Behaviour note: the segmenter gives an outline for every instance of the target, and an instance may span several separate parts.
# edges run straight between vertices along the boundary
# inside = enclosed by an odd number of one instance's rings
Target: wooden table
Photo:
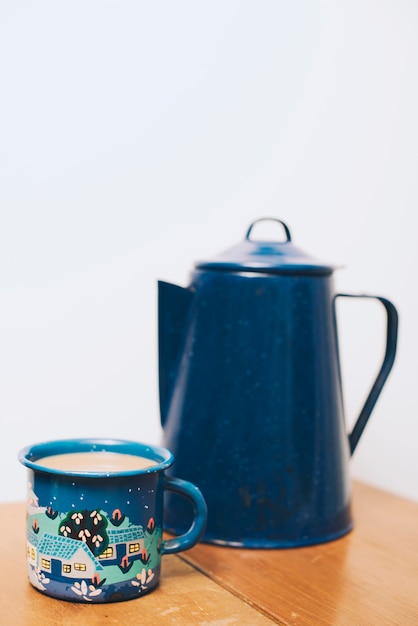
[[[23,504],[0,504],[0,624],[6,626],[101,626],[108,624],[127,626],[188,625],[199,626],[255,626],[276,623],[289,626],[315,625],[346,626],[418,626],[418,505],[357,482],[354,486],[353,502],[355,529],[342,539],[317,546],[288,550],[246,550],[201,544],[183,554],[163,557],[163,576],[159,587],[150,594],[128,602],[100,605],[73,604],[44,596],[32,588],[26,580],[25,545],[25,508]]]

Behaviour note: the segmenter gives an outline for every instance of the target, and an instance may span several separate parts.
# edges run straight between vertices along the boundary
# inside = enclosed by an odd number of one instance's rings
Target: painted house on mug
[[[102,572],[104,568],[99,559],[94,556],[84,542],[61,536],[45,533],[37,543],[37,537],[30,531],[28,535],[27,554],[29,563],[39,570],[55,580],[64,578],[75,579],[93,578],[98,572]]]
[[[120,566],[122,571],[129,566],[132,561],[143,558],[144,542],[144,534],[142,526],[131,526],[125,529],[108,530],[109,544],[105,551],[99,556],[95,557],[86,544],[82,541],[63,536],[46,533],[40,538],[29,528],[27,535],[27,555],[28,561],[32,566],[55,580],[64,579],[90,579],[105,571],[106,566],[115,565]]]
[[[103,565],[122,565],[127,566],[129,562],[142,558],[145,547],[144,541],[145,535],[142,526],[137,526],[133,525],[124,529],[107,529],[107,533],[109,538],[109,544],[106,550],[99,557]]]

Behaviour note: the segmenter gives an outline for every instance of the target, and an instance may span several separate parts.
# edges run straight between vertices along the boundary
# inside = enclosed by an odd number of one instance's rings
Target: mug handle
[[[350,452],[352,456],[372,411],[380,394],[393,365],[396,353],[398,329],[398,314],[396,309],[392,302],[383,297],[360,294],[342,294],[336,294],[336,297],[362,298],[373,299],[377,300],[384,306],[387,317],[386,348],[381,367],[374,382],[352,430],[349,436]]]
[[[203,534],[206,526],[207,516],[207,508],[206,503],[201,492],[196,486],[189,482],[184,480],[168,476],[164,476],[164,489],[186,497],[190,500],[193,506],[194,515],[192,524],[187,532],[176,537],[163,541],[162,548],[162,554],[171,554],[186,550],[194,546],[199,540]]]

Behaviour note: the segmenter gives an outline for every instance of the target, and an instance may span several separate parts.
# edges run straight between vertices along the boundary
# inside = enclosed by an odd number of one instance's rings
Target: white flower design
[[[82,582],[75,582],[74,586],[71,587],[72,591],[77,595],[81,597],[86,601],[92,601],[92,598],[100,595],[104,591],[100,588],[96,588],[93,584],[87,585],[86,581],[83,580]]]
[[[131,584],[139,588],[138,591],[140,592],[147,589],[147,586],[151,581],[154,577],[154,573],[151,569],[147,570],[144,567],[141,572],[137,574],[135,579],[131,581]]]
[[[29,571],[29,578],[32,585],[38,589],[42,590],[42,591],[46,590],[48,583],[50,583],[50,579],[42,572],[37,568],[31,567]]]
[[[34,568],[34,570],[37,580],[42,584],[48,584],[50,581],[50,579],[46,577],[46,575],[37,568]]]

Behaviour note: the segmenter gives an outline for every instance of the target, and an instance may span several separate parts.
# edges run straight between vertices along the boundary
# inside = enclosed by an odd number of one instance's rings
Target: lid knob
[[[277,275],[306,275],[326,276],[332,273],[335,267],[318,261],[293,244],[289,228],[283,221],[275,218],[262,217],[256,220],[249,226],[245,238],[236,245],[217,255],[213,260],[195,262],[195,267],[200,270],[240,272],[258,273]],[[274,239],[268,233],[265,239],[260,238],[267,232],[260,224],[264,222],[273,222],[273,235],[279,235]],[[260,228],[259,237],[255,239],[253,228]],[[270,224],[266,230],[269,232]]]
[[[249,227],[245,238],[250,241],[250,236],[253,229],[255,225],[261,222],[271,221],[275,222],[279,224],[283,227],[286,237],[286,241],[289,242],[291,241],[291,236],[290,231],[287,225],[282,221],[276,218],[271,218],[268,217],[264,218],[260,218],[251,223],[250,227]]]

